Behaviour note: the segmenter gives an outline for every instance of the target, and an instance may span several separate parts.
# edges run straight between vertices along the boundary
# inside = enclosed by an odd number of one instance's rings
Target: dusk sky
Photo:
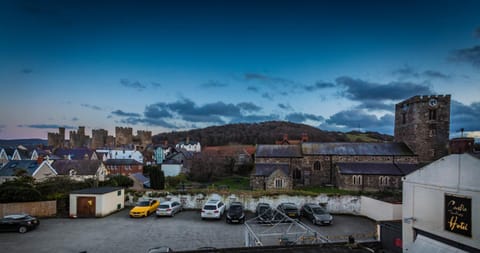
[[[113,136],[115,126],[129,126],[135,130],[150,130],[154,134],[235,123],[246,123],[281,120],[307,124],[325,130],[345,131],[356,130],[393,134],[394,104],[415,95],[452,94],[451,137],[455,137],[462,128],[480,137],[480,1],[191,1],[48,1],[5,1],[0,1],[0,139],[29,138],[47,138],[47,132],[57,132],[60,125],[72,131],[84,125],[89,136],[92,129],[104,128]]]

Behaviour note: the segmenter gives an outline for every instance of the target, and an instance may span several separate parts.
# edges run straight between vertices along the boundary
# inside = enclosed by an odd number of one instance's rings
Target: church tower
[[[450,113],[451,95],[434,95],[430,96],[414,96],[395,105],[395,121],[394,138],[395,142],[404,142],[418,157],[419,162],[426,163],[434,161],[448,154],[448,149],[450,126]]]

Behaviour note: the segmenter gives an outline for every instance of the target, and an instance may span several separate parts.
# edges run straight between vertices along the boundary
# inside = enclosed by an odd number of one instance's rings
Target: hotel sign
[[[451,232],[470,237],[472,237],[472,222],[471,213],[472,215],[471,206],[471,197],[455,195],[445,194],[445,212],[444,229]]]

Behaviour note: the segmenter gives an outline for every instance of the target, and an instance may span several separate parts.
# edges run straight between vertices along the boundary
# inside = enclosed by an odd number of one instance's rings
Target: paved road
[[[0,233],[0,248],[2,252],[16,252],[20,253],[27,252],[76,252],[87,251],[88,253],[99,252],[114,252],[119,253],[146,252],[148,248],[165,245],[177,250],[190,250],[208,246],[220,248],[231,247],[244,247],[245,230],[244,225],[234,225],[226,224],[224,220],[201,220],[199,211],[184,211],[171,218],[167,217],[158,218],[153,215],[146,218],[133,219],[128,217],[128,210],[124,210],[107,217],[94,219],[62,219],[58,218],[42,219],[38,229],[25,234],[11,233]],[[306,220],[304,223],[323,234],[332,238],[353,234],[373,234],[375,230],[375,222],[362,217],[348,216],[335,216],[335,224],[331,226],[320,227],[314,226]]]

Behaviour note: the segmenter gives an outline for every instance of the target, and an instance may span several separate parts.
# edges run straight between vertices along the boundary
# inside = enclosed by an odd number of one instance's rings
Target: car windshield
[[[316,214],[326,214],[327,212],[323,209],[319,207],[314,207],[316,208],[312,208],[313,213]]]
[[[242,207],[238,205],[234,205],[230,207],[230,210],[233,211],[241,211],[242,209]]]
[[[216,208],[216,206],[212,205],[205,205],[204,208],[204,210],[215,210]]]
[[[268,206],[263,206],[259,207],[259,213],[263,213],[270,209]]]
[[[171,207],[167,204],[163,204],[158,207],[164,209]]]
[[[151,202],[147,201],[141,201],[137,203],[137,206],[149,206],[149,203]]]

